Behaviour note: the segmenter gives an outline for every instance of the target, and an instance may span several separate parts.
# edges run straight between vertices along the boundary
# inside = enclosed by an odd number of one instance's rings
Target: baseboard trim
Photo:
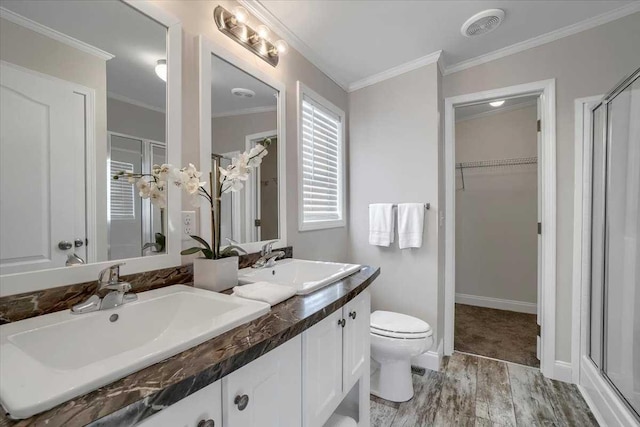
[[[461,304],[512,311],[533,314],[537,314],[537,305],[534,303],[530,303],[521,301],[501,299],[467,294],[455,293],[455,302]]]
[[[436,350],[431,350],[412,358],[411,363],[414,366],[435,371],[439,371],[443,354],[443,342],[441,339]]]
[[[554,364],[554,374],[553,379],[569,383],[573,383],[573,368],[571,363],[563,361],[556,360]]]

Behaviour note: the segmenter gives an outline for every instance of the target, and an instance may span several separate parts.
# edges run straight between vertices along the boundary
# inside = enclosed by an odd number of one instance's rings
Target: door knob
[[[234,402],[237,406],[240,411],[244,410],[247,406],[249,401],[249,396],[245,394],[241,396],[239,395],[235,397]]]
[[[198,422],[197,427],[215,427],[215,423],[213,419],[209,419],[207,420],[202,420]]]
[[[85,244],[84,243],[83,239],[77,238],[74,241],[74,246],[77,248],[81,247]]]
[[[58,244],[58,248],[61,250],[68,250],[72,248],[73,246],[73,244],[71,242],[62,240]]]
[[[344,319],[340,319],[339,321],[338,319],[338,324],[342,327],[344,328],[346,324],[346,320]]]
[[[355,310],[349,313],[349,317],[355,320],[356,318],[356,314],[357,314]]]

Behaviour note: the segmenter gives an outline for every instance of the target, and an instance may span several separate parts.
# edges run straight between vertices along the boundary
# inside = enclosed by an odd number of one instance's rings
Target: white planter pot
[[[228,257],[215,260],[203,258],[196,258],[193,263],[194,273],[194,287],[219,292],[233,287],[238,284],[238,257]]]

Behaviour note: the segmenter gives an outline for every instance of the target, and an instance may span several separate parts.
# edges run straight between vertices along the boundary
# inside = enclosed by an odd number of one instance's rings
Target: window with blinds
[[[111,219],[135,219],[135,200],[134,185],[129,183],[126,179],[120,179],[116,180],[110,179],[110,201],[109,210]],[[112,160],[110,162],[110,177],[112,177],[120,172],[130,172],[134,170],[134,164]]]
[[[342,115],[335,113],[304,93],[301,104],[301,167],[302,171],[301,212],[302,220],[301,229],[313,229],[333,227],[344,225],[343,198],[343,171],[342,167],[343,155]]]

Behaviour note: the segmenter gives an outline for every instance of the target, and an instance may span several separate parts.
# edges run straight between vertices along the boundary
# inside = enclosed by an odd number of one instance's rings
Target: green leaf
[[[211,248],[210,246],[205,240],[198,236],[194,235],[190,235],[191,239],[192,238],[204,246],[206,249],[211,250]]]
[[[221,253],[225,253],[232,250],[238,254],[238,253],[247,254],[247,253],[242,247],[235,245],[230,245],[226,247]]]
[[[181,251],[181,255],[189,255],[197,253],[201,251],[205,251],[206,250],[200,247],[192,247]]]
[[[203,255],[208,259],[214,259],[213,255],[213,251],[209,249],[202,249]]]

